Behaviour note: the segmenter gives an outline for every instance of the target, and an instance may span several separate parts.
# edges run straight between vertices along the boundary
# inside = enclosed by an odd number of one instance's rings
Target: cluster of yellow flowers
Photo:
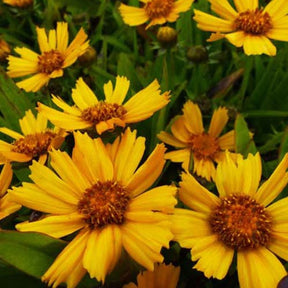
[[[145,161],[141,162],[145,149],[145,138],[136,135],[137,131],[131,129],[128,125],[147,119],[168,104],[171,96],[169,91],[161,92],[157,79],[125,101],[131,82],[125,77],[117,75],[114,88],[111,80],[103,86],[105,100],[98,98],[81,77],[77,81],[71,97],[75,105],[71,106],[59,97],[52,94],[52,101],[61,111],[38,102],[36,118],[30,109],[19,122],[22,134],[5,127],[0,128],[0,132],[14,139],[10,144],[0,139],[0,163],[4,164],[0,177],[0,220],[23,206],[45,213],[36,221],[16,224],[17,231],[35,231],[59,238],[78,232],[71,242],[66,246],[43,276],[42,280],[55,288],[63,282],[70,288],[75,288],[86,273],[104,283],[106,277],[114,269],[124,249],[137,263],[149,270],[137,276],[138,287],[176,288],[180,269],[170,265],[158,264],[163,262],[162,247],[169,248],[170,241],[177,241],[182,247],[191,249],[191,259],[196,262],[194,268],[205,273],[206,277],[224,279],[236,253],[240,288],[263,287],[275,287],[286,274],[285,268],[276,255],[288,261],[288,214],[282,212],[287,210],[288,198],[273,202],[288,183],[288,153],[282,160],[270,178],[260,185],[262,170],[260,154],[250,155],[245,159],[235,152],[235,130],[221,135],[228,121],[228,109],[221,107],[214,111],[209,128],[205,130],[199,106],[188,100],[183,107],[183,114],[176,117],[171,127],[171,133],[163,131],[157,137],[164,143],[158,144]],[[200,29],[213,32],[210,41],[225,38],[237,47],[243,46],[246,54],[262,54],[275,55],[277,50],[268,38],[288,41],[287,22],[288,4],[282,0],[273,0],[263,9],[259,9],[257,0],[234,0],[237,11],[225,0],[210,0],[212,10],[224,19],[195,10],[195,19]],[[16,83],[19,88],[35,92],[48,83],[50,79],[63,76],[63,69],[73,64],[89,47],[88,37],[82,28],[68,46],[68,23],[58,22],[56,29],[46,34],[44,28],[36,28],[40,54],[26,48],[14,49],[21,57],[9,56],[8,75],[13,78],[33,75]],[[176,21],[180,13],[190,9],[193,0],[141,0],[143,7],[131,7],[121,3],[119,10],[125,23],[135,26],[148,22],[146,29],[152,26]],[[182,163],[183,170],[178,188],[174,185],[153,186],[163,171],[166,160]],[[9,188],[13,173],[10,162],[31,162],[31,183],[24,182],[21,186]],[[219,197],[209,191],[196,180],[195,174],[215,183]],[[74,137],[75,143],[71,155],[59,149],[70,132]],[[116,127],[122,127],[122,134],[107,143],[101,138],[102,134],[114,131]],[[166,153],[165,143],[177,149]],[[178,198],[187,208],[176,208]],[[48,128],[48,120],[55,125],[54,129]],[[124,288],[137,287],[133,282]]]

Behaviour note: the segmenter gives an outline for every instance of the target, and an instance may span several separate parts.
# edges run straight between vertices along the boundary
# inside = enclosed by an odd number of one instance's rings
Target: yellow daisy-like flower
[[[221,107],[214,111],[208,132],[205,132],[203,127],[202,114],[197,104],[195,104],[189,100],[184,104],[183,111],[183,115],[179,116],[172,125],[171,128],[172,135],[163,131],[157,136],[160,140],[170,145],[180,149],[166,153],[165,157],[173,162],[183,162],[182,166],[185,170],[189,169],[190,160],[192,155],[194,165],[193,172],[200,176],[205,178],[209,181],[214,178],[215,172],[215,167],[214,162],[219,163],[223,158],[226,149],[234,151],[235,145],[235,132],[233,130],[219,137],[228,121],[228,112],[226,108]]]
[[[146,27],[146,29],[154,25],[161,24],[168,22],[174,22],[179,18],[179,13],[188,11],[195,0],[139,0],[145,5],[142,7],[132,7],[121,3],[119,10],[124,22],[131,26],[137,26],[145,23],[149,21],[149,23]]]
[[[72,90],[72,98],[76,106],[71,107],[58,97],[53,96],[52,100],[63,112],[58,111],[43,104],[39,103],[38,111],[40,111],[55,125],[70,131],[80,129],[85,129],[94,127],[99,135],[108,130],[113,130],[115,126],[125,127],[128,123],[135,123],[146,119],[153,115],[152,114],[168,104],[170,96],[168,92],[161,94],[159,82],[155,80],[148,86],[133,96],[124,104],[123,103],[130,85],[130,81],[125,77],[117,76],[114,90],[111,80],[104,85],[105,101],[98,100],[98,98],[81,78],[77,80],[76,88]]]
[[[260,157],[258,153],[254,156],[250,153],[247,159],[237,158],[237,164],[227,152],[225,160],[218,164],[216,174],[216,182],[219,198],[200,185],[190,173],[183,173],[180,185],[179,197],[183,203],[195,211],[176,209],[173,217],[173,231],[175,235],[175,240],[179,242],[182,247],[191,248],[192,261],[198,261],[194,268],[205,273],[206,278],[214,277],[222,280],[226,275],[235,253],[237,257],[237,266],[239,283],[241,288],[269,288],[276,287],[278,283],[287,273],[284,267],[274,254],[288,261],[288,196],[282,199],[272,203],[285,187],[288,181],[288,153],[283,159],[269,179],[258,188],[262,172]]]
[[[227,0],[208,0],[212,4],[210,8],[222,18],[216,17],[195,9],[195,15],[194,19],[198,24],[198,28],[205,31],[215,32],[208,41],[214,41],[225,37],[231,43],[237,47],[241,47],[243,46],[245,54],[250,55],[266,54],[272,56],[276,55],[276,48],[269,39],[284,41],[288,41],[288,33],[286,32],[288,29],[288,2],[285,0],[272,0],[264,9],[259,7],[258,0],[234,0],[236,11]]]
[[[5,127],[0,127],[0,132],[5,134],[9,136],[15,140],[11,143],[8,143],[0,139],[0,152],[1,156],[10,161],[21,162],[28,162],[37,157],[41,163],[45,163],[47,158],[47,152],[53,148],[58,149],[62,144],[67,134],[64,130],[56,128],[52,129],[47,128],[47,119],[40,113],[38,113],[37,117],[34,116],[31,110],[27,110],[23,118],[19,120],[20,127],[23,135],[15,131],[9,129]],[[3,163],[3,158],[1,162]]]
[[[11,200],[8,194],[6,193],[8,188],[10,185],[12,180],[13,172],[10,162],[6,162],[2,169],[0,176],[0,220],[15,212],[21,208],[21,205],[12,201]]]
[[[14,7],[25,8],[31,6],[33,4],[33,0],[3,0],[3,3],[7,4]]]
[[[75,287],[87,270],[91,277],[104,282],[106,275],[112,271],[120,256],[123,247],[134,260],[149,270],[154,270],[154,262],[163,262],[163,257],[160,253],[161,247],[169,247],[169,242],[172,238],[170,217],[177,202],[174,196],[176,192],[176,187],[164,185],[146,191],[155,181],[161,173],[165,163],[164,156],[165,148],[163,144],[158,145],[146,161],[137,169],[145,149],[145,137],[136,137],[136,131],[131,132],[129,127],[122,136],[117,138],[113,143],[105,146],[100,138],[92,139],[86,134],[75,132],[75,145],[71,159],[67,153],[55,150],[51,152],[51,165],[55,172],[35,161],[31,167],[31,178],[35,184],[25,183],[9,192],[12,199],[30,208],[49,213],[45,218],[38,221],[18,224],[16,228],[21,231],[37,231],[56,237],[62,237],[80,230],[77,236],[68,244],[41,279],[56,288],[62,282],[66,282],[69,288]]]
[[[176,267],[171,264],[167,265],[166,266],[163,262],[162,264],[155,264],[154,271],[147,271],[139,273],[137,277],[137,285],[133,283],[129,283],[129,284],[123,286],[123,288],[176,288],[179,279],[180,273],[180,267]]]
[[[31,91],[36,92],[46,84],[48,83],[51,78],[63,77],[63,69],[73,64],[79,56],[83,54],[89,46],[89,41],[86,41],[87,36],[82,27],[68,47],[68,24],[63,22],[57,22],[56,32],[54,29],[49,31],[48,36],[43,28],[36,27],[36,29],[39,46],[41,53],[40,55],[25,47],[19,48],[20,47],[15,48],[15,52],[19,54],[21,58],[10,55],[8,58],[9,64],[7,73],[10,77],[15,78],[33,74],[31,77],[16,83],[19,88],[23,88],[27,92]]]

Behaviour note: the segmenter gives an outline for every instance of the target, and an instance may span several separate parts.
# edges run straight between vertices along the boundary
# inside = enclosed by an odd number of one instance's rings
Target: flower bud
[[[165,48],[173,47],[177,42],[177,36],[178,36],[177,32],[174,28],[167,26],[163,26],[158,29],[157,35],[157,39],[160,43],[161,46]]]
[[[206,48],[200,45],[195,45],[197,46],[191,46],[188,50],[186,54],[187,58],[193,62],[195,63],[199,63],[206,62],[208,59],[208,52]]]
[[[93,63],[96,58],[97,60],[97,53],[95,49],[91,46],[89,46],[85,53],[78,58],[79,63],[83,66],[89,66]]]
[[[0,62],[1,62],[5,61],[8,55],[10,54],[11,50],[9,45],[5,40],[1,39],[0,40]]]

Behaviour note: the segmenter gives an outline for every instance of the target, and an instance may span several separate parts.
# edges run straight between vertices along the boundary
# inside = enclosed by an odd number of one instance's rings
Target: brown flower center
[[[78,210],[84,217],[85,222],[89,225],[90,229],[93,229],[104,226],[108,224],[114,224],[121,225],[124,221],[124,216],[130,199],[128,191],[121,185],[119,183],[112,181],[101,182],[99,181],[85,191],[82,198],[78,203]]]
[[[270,239],[272,224],[272,218],[262,205],[258,204],[254,199],[247,195],[238,195],[234,194],[229,196],[228,196],[221,199],[221,204],[215,208],[213,212],[211,213],[209,221],[212,231],[217,234],[220,240],[229,247],[237,250],[251,248],[256,248],[260,246],[266,246]]]
[[[262,35],[268,32],[272,27],[272,23],[270,15],[266,12],[264,13],[262,9],[256,9],[253,11],[248,10],[244,12],[241,12],[235,21],[235,26],[237,30],[241,30],[247,33],[257,35]]]
[[[106,121],[113,118],[118,118],[122,119],[123,117],[127,112],[125,108],[121,105],[119,105],[115,103],[108,103],[101,101],[99,101],[95,106],[87,108],[86,109],[82,111],[82,115],[81,116],[83,120],[93,123],[94,125],[102,121]]]
[[[44,51],[42,55],[38,56],[38,71],[41,73],[51,74],[53,71],[61,69],[63,65],[64,61],[63,55],[58,51],[56,50],[52,50],[48,51]]]
[[[13,152],[22,153],[27,155],[31,155],[34,157],[40,156],[41,155],[47,153],[49,147],[52,141],[55,137],[57,135],[53,132],[51,131],[48,131],[44,132],[27,135],[23,138],[17,139],[13,144],[12,142],[13,147],[12,150]]]
[[[145,6],[145,10],[150,19],[152,19],[166,17],[169,15],[172,9],[174,2],[174,0],[152,0],[148,2],[147,2]]]
[[[216,155],[220,150],[220,147],[217,138],[214,137],[204,132],[204,133],[196,135],[192,135],[192,136],[189,142],[190,142],[191,148],[193,153],[196,158],[201,159],[214,159]]]

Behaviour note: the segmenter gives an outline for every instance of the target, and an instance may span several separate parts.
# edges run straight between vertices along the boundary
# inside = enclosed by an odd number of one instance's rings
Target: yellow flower
[[[123,288],[154,288],[152,287],[159,288],[176,288],[179,279],[180,273],[180,267],[176,267],[171,264],[167,265],[166,266],[163,262],[162,264],[155,264],[154,271],[146,271],[138,274],[137,279],[137,284],[136,286],[133,282],[123,286]]]
[[[0,132],[4,133],[15,140],[10,144],[0,139],[0,154],[6,159],[10,161],[23,162],[28,162],[34,158],[38,158],[40,163],[45,163],[47,158],[47,152],[53,148],[58,149],[63,142],[66,136],[66,132],[62,129],[54,128],[54,130],[47,128],[47,119],[39,112],[36,119],[31,110],[27,110],[23,118],[19,120],[20,127],[23,135],[17,132],[4,127],[0,127]],[[0,162],[3,163],[3,158]]]
[[[0,220],[4,218],[13,213],[21,208],[21,205],[12,201],[11,200],[9,196],[6,192],[12,180],[13,172],[11,166],[9,162],[6,162],[2,169],[0,176]]]
[[[233,130],[219,137],[228,120],[228,112],[226,108],[221,107],[214,111],[208,132],[205,132],[203,127],[202,114],[197,104],[195,104],[189,100],[184,104],[183,115],[179,116],[173,124],[171,128],[172,135],[163,131],[157,136],[160,140],[170,145],[180,149],[170,152],[166,154],[166,159],[169,159],[173,162],[183,162],[182,167],[186,170],[188,170],[191,156],[193,157],[194,167],[193,172],[200,176],[205,178],[209,181],[214,178],[215,172],[215,167],[214,162],[220,162],[223,158],[225,149],[234,150],[235,144],[235,134]]]
[[[48,38],[44,28],[37,27],[36,30],[41,53],[40,55],[25,47],[19,48],[20,47],[15,48],[15,52],[19,54],[21,58],[10,55],[8,58],[9,63],[8,70],[8,75],[13,78],[25,76],[33,74],[31,77],[16,83],[19,88],[23,88],[27,92],[31,91],[36,92],[46,84],[48,83],[51,78],[63,77],[63,69],[73,64],[79,56],[83,54],[89,46],[88,41],[85,42],[87,36],[82,28],[80,30],[68,47],[68,24],[63,22],[57,22],[56,32],[54,29],[49,31]]]
[[[3,0],[3,3],[7,4],[11,6],[22,8],[25,8],[32,5],[33,4],[33,0]]]
[[[115,89],[113,90],[112,82],[110,81],[104,85],[105,101],[98,100],[97,96],[92,91],[85,83],[82,78],[78,79],[75,89],[72,90],[72,97],[76,106],[71,107],[59,98],[53,96],[52,101],[65,112],[58,111],[40,103],[38,109],[56,126],[69,130],[85,129],[94,127],[99,135],[108,130],[113,130],[115,126],[125,127],[128,123],[135,123],[146,119],[153,115],[153,113],[165,106],[169,101],[169,92],[166,92],[161,95],[160,86],[156,79],[150,85],[133,96],[124,104],[123,103],[130,85],[130,81],[125,77],[117,76],[116,80]]]
[[[180,185],[179,197],[184,204],[194,210],[175,209],[172,230],[175,235],[175,240],[179,242],[182,247],[191,248],[192,261],[198,261],[194,268],[205,273],[206,278],[214,277],[222,280],[226,275],[235,253],[237,257],[237,266],[239,283],[241,288],[269,288],[276,287],[279,281],[287,274],[283,265],[273,253],[288,261],[288,196],[282,199],[272,203],[285,187],[288,181],[288,153],[283,159],[269,179],[258,188],[261,177],[261,160],[258,153],[254,156],[250,153],[247,159],[237,158],[237,164],[227,152],[225,160],[217,165],[216,182],[219,198],[200,185],[190,173],[183,173]]]
[[[149,23],[146,27],[147,30],[151,26],[159,24],[163,24],[167,22],[174,22],[179,18],[179,13],[188,11],[195,0],[140,0],[144,5],[142,8],[129,6],[122,3],[119,8],[120,13],[125,23],[131,26],[136,26],[140,25],[149,21]]]
[[[38,221],[18,224],[16,228],[21,231],[37,231],[56,237],[62,237],[80,230],[78,234],[66,247],[60,254],[41,279],[54,287],[65,281],[69,288],[75,287],[87,270],[91,277],[104,282],[106,275],[112,271],[120,256],[123,247],[134,260],[149,270],[154,270],[154,262],[163,262],[163,256],[159,253],[162,247],[169,247],[169,242],[172,238],[170,217],[177,202],[175,198],[176,188],[166,185],[147,190],[155,181],[161,173],[165,163],[164,156],[165,149],[163,144],[158,145],[146,161],[137,169],[145,149],[145,137],[136,137],[136,131],[131,132],[129,127],[122,136],[117,138],[113,143],[105,146],[100,138],[92,139],[86,134],[75,132],[75,145],[71,159],[66,152],[54,150],[50,153],[51,157],[51,165],[57,174],[48,168],[35,161],[31,167],[31,173],[30,177],[35,183],[24,183],[22,187],[18,187],[9,192],[12,199],[30,208],[49,213],[45,218]]]
[[[284,41],[288,41],[288,33],[285,32],[288,30],[287,12],[288,14],[288,2],[285,0],[272,0],[264,9],[259,7],[258,0],[234,0],[236,10],[231,6],[227,0],[208,0],[212,4],[211,9],[222,18],[219,18],[197,10],[194,10],[195,14],[194,20],[198,23],[198,28],[205,31],[215,32],[208,41],[215,41],[225,37],[231,43],[237,47],[241,47],[243,46],[245,54],[250,55],[266,54],[272,56],[276,55],[276,48],[269,39]]]

